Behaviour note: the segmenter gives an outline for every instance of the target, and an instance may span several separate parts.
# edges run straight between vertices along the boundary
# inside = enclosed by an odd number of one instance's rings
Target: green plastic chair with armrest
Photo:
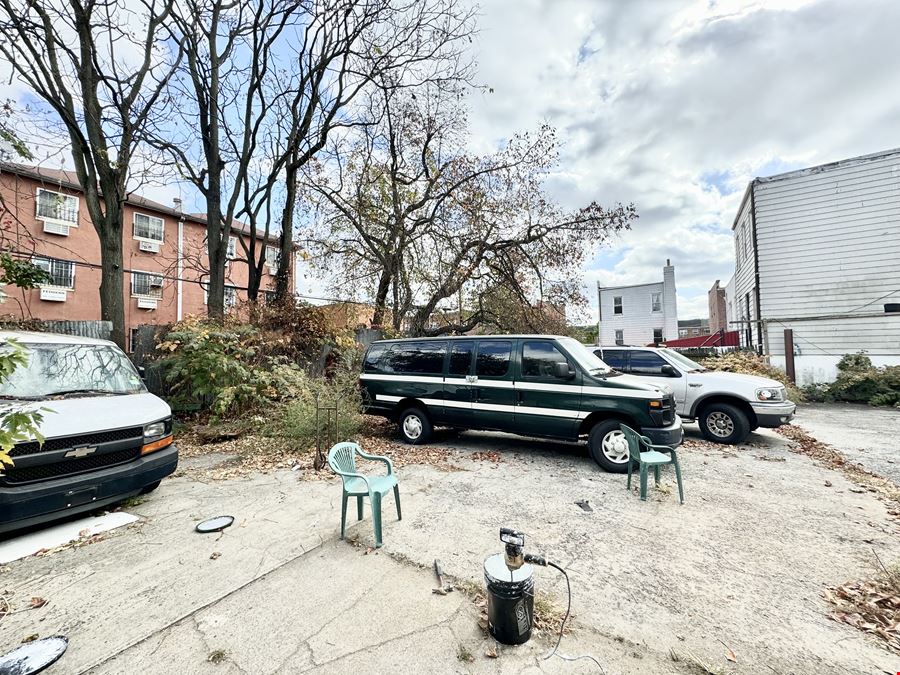
[[[356,442],[341,442],[332,447],[328,456],[328,464],[336,474],[340,475],[342,480],[341,539],[345,537],[347,504],[349,497],[355,496],[357,501],[357,511],[358,521],[363,519],[363,498],[368,495],[372,509],[376,548],[382,546],[381,504],[383,495],[393,490],[397,510],[398,520],[402,520],[398,482],[391,460],[387,457],[365,453]],[[382,462],[386,465],[387,475],[367,476],[357,472],[356,461],[357,455],[365,459]]]
[[[680,466],[675,448],[670,446],[654,444],[648,437],[644,436],[625,424],[619,424],[628,444],[629,453],[627,489],[631,490],[632,473],[636,463],[640,472],[640,499],[646,501],[647,497],[647,479],[649,468],[653,468],[656,486],[660,481],[660,466],[670,465],[674,467],[679,493],[680,503],[684,504],[683,487]]]

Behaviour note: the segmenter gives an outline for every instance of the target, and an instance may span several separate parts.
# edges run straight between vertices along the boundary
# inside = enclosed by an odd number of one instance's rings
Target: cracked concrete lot
[[[434,596],[433,559],[440,558],[453,581],[481,584],[483,558],[500,550],[497,528],[506,524],[527,532],[527,550],[543,553],[569,570],[573,592],[573,632],[564,637],[560,651],[568,655],[593,654],[609,673],[696,673],[700,661],[714,673],[872,673],[900,671],[900,659],[857,630],[830,620],[822,589],[873,572],[875,551],[884,562],[900,560],[898,526],[875,495],[853,491],[842,475],[790,451],[781,436],[761,431],[738,449],[695,444],[681,450],[687,504],[679,506],[670,474],[645,504],[624,489],[625,477],[601,472],[578,446],[474,432],[437,438],[461,471],[446,472],[418,464],[399,471],[404,520],[396,521],[391,497],[384,504],[384,548],[375,553],[368,505],[362,523],[348,513],[352,543],[338,541],[340,490],[337,480],[301,480],[289,471],[216,482],[201,482],[188,475],[167,480],[150,498],[129,510],[143,519],[91,545],[12,563],[0,577],[16,608],[35,595],[50,601],[42,608],[10,614],[0,620],[0,647],[7,651],[31,634],[68,634],[71,648],[50,673],[292,673],[297,672],[598,673],[591,661],[542,660],[551,645],[547,634],[520,648],[502,648],[497,659],[485,655],[492,645],[478,626],[478,609],[463,592]],[[553,569],[537,569],[535,586],[565,606],[565,583]],[[237,521],[221,534],[197,535],[192,528],[200,519],[226,512]],[[476,451],[498,451],[499,463],[471,459]],[[594,509],[588,513],[573,503],[585,498]]]

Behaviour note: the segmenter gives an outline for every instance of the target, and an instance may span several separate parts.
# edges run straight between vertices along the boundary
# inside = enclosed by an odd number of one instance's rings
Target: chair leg
[[[348,496],[347,492],[342,492],[342,498],[341,521],[341,539],[343,540],[345,536],[346,515]]]
[[[631,487],[633,469],[634,461],[629,457],[628,464],[628,476],[626,489],[630,491]]]
[[[684,502],[683,489],[681,473],[680,466],[676,458],[674,466],[679,493],[680,501],[682,505]]]
[[[359,495],[356,499],[357,503],[357,512],[358,520],[362,520],[363,516],[363,496]]]
[[[646,501],[647,499],[647,489],[648,469],[647,465],[641,464],[640,483],[640,496],[641,500]]]
[[[655,482],[656,486],[659,486],[660,480],[660,469],[659,465],[655,465],[657,466],[654,466],[654,472]]]
[[[393,489],[394,490],[394,494],[398,520],[402,520],[401,507],[399,491],[399,486],[395,485]]]
[[[370,497],[372,509],[375,539],[375,547],[379,549],[382,545],[382,522],[381,518],[382,496],[380,493],[372,493]]]

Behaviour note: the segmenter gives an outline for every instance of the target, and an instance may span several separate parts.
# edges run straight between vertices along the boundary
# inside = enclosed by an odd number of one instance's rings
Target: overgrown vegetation
[[[745,351],[735,351],[708,357],[698,360],[702,365],[711,370],[746,374],[769,378],[778,381],[786,387],[789,399],[796,402],[805,400],[805,394],[789,380],[785,372],[769,364],[761,357],[753,352]]]
[[[219,322],[194,317],[174,325],[157,346],[164,380],[168,387],[168,397],[175,407],[200,406],[200,419],[205,418],[232,438],[247,431],[281,439],[277,447],[304,450],[312,445],[319,430],[326,431],[329,418],[322,408],[335,406],[337,410],[338,436],[348,438],[356,434],[361,422],[361,398],[356,378],[360,356],[353,337],[331,331],[316,307],[260,308],[254,324],[240,323],[234,320]]]
[[[836,608],[828,616],[833,620],[850,625],[883,640],[892,651],[900,654],[900,568],[896,565],[887,568],[878,558],[878,571],[870,578],[864,579],[827,589],[824,593],[824,598]]]
[[[804,393],[809,401],[832,402],[839,401],[865,403],[875,406],[892,406],[900,408],[900,366],[875,367],[870,358],[863,352],[843,356],[837,365],[838,375],[833,382],[825,384],[812,384],[804,388]]]

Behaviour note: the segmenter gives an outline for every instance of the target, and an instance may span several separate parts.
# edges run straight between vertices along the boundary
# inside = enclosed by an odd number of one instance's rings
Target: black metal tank
[[[489,632],[498,642],[509,645],[523,644],[530,639],[533,623],[534,584],[533,577],[533,567],[529,564],[524,564],[519,569],[512,571],[506,566],[504,555],[500,553],[488,557],[484,563],[484,571],[487,593],[487,611]]]

